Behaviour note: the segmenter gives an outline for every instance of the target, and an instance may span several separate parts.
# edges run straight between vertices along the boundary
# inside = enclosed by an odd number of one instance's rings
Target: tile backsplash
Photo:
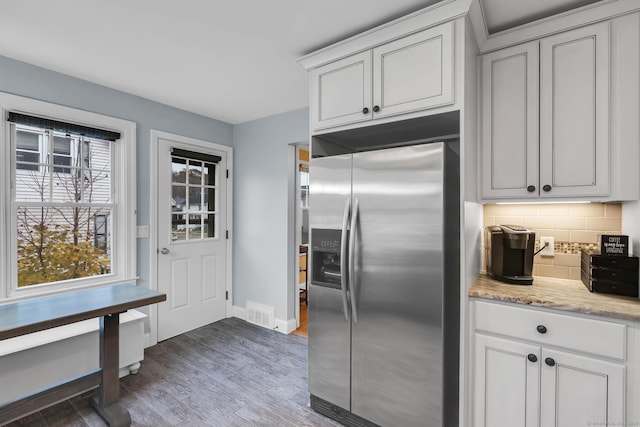
[[[539,254],[534,257],[533,275],[580,280],[580,249],[584,247],[589,248],[599,248],[599,234],[621,234],[622,206],[618,203],[607,204],[591,203],[589,204],[556,204],[484,205],[484,226],[506,224],[522,225],[536,232],[536,251],[539,246],[539,236],[549,236],[555,238],[555,256],[543,256]]]

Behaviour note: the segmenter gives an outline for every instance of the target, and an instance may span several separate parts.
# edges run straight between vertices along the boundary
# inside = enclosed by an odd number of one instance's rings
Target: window
[[[221,159],[217,156],[173,148],[172,153],[172,240],[177,241],[203,239],[218,237],[217,222],[217,197],[219,193],[217,187],[219,169],[217,163]]]
[[[0,94],[3,110],[2,167],[11,172],[0,177],[4,207],[0,213],[2,234],[10,237],[0,243],[2,281],[8,285],[0,292],[0,297],[8,298],[67,289],[72,287],[131,281],[135,276],[135,213],[133,208],[135,197],[135,125],[122,120],[17,97]],[[23,112],[31,107],[37,111],[47,111],[46,117]],[[13,111],[11,104],[19,105],[19,114]]]

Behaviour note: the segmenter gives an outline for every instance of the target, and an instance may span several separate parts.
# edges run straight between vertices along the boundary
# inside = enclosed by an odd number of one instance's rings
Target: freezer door
[[[359,213],[355,223],[355,281],[351,284],[352,298],[356,298],[357,318],[352,328],[352,412],[379,425],[388,426],[442,426],[443,336],[442,332],[443,274],[443,143],[437,143],[354,154],[353,167],[353,204],[357,203]]]
[[[345,306],[342,289],[314,285],[313,281],[309,288],[308,367],[308,387],[310,393],[344,409],[350,409],[350,340],[351,330],[349,318],[351,313],[345,313]],[[310,160],[310,214],[309,218],[311,231],[310,278],[319,277],[315,270],[322,268],[318,259],[320,252],[314,251],[314,230],[341,230],[345,222],[345,205],[350,203],[351,189],[351,173],[352,155],[343,155]]]

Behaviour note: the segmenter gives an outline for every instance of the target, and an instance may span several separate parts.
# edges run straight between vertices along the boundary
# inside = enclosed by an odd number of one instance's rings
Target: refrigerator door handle
[[[345,202],[342,225],[341,236],[340,264],[341,278],[341,289],[344,313],[346,322],[349,322],[349,310],[347,296],[348,275],[347,272],[345,258],[347,254],[348,231],[347,228],[349,219],[350,207],[350,196]]]
[[[355,256],[356,236],[357,222],[359,214],[359,203],[357,198],[355,198],[351,217],[349,247],[349,265],[348,269],[349,275],[348,281],[350,285],[351,300],[353,320],[355,324],[357,321],[356,283],[355,274]]]

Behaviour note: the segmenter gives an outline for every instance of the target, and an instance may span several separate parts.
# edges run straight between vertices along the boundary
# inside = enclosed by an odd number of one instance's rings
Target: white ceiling
[[[0,18],[0,55],[19,60],[230,123],[235,124],[307,106],[308,102],[307,74],[295,61],[304,54],[385,22],[435,3],[439,0],[148,0],[2,0]],[[545,10],[558,10],[560,4],[582,4],[590,0],[482,0],[488,31],[543,16]]]
[[[593,3],[595,3],[599,0],[537,0],[533,1],[519,0],[482,0],[480,1],[487,30],[491,34],[540,19]]]

